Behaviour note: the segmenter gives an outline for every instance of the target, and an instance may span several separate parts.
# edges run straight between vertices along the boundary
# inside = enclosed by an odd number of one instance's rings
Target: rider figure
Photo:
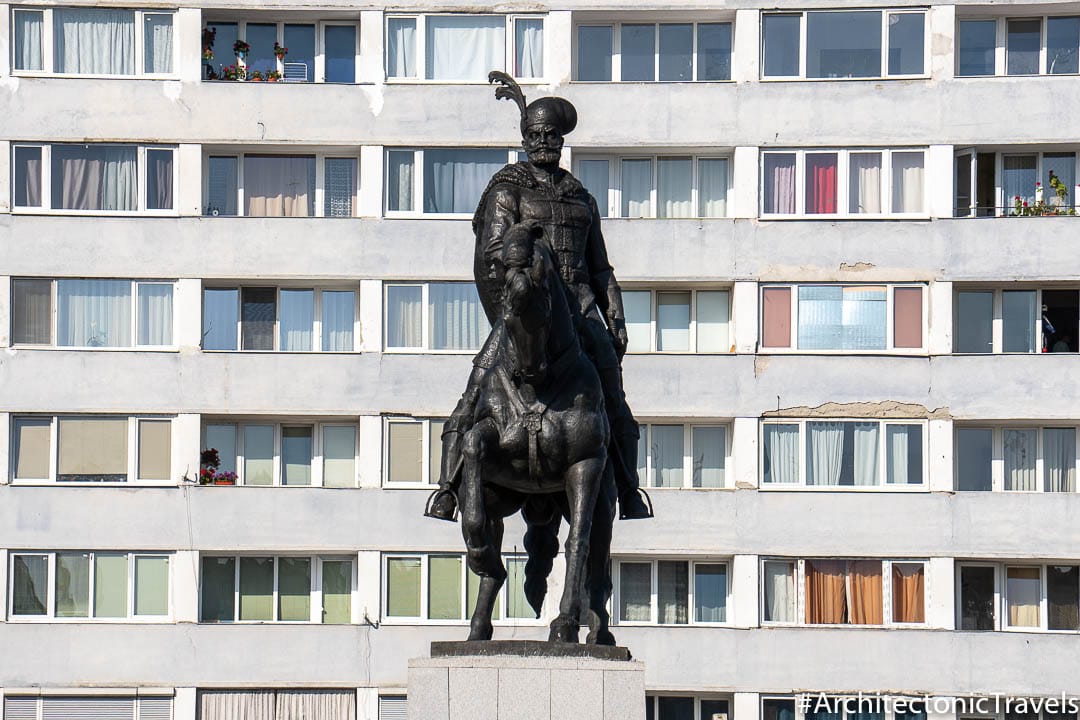
[[[474,274],[481,302],[490,321],[496,325],[504,277],[502,250],[508,234],[541,230],[549,241],[570,297],[577,303],[584,320],[578,328],[583,347],[599,372],[612,434],[615,477],[622,519],[652,517],[651,510],[642,497],[636,470],[639,427],[627,404],[622,383],[621,360],[626,350],[627,338],[621,292],[607,257],[596,201],[571,174],[558,167],[565,135],[575,128],[577,119],[575,107],[563,98],[544,97],[526,106],[523,94],[513,80],[501,73],[492,73],[490,79],[502,83],[495,96],[514,99],[521,113],[521,130],[528,161],[505,166],[493,176],[482,196],[472,223],[476,239]],[[438,490],[431,500],[427,515],[453,521],[456,508],[455,494],[460,480],[462,435],[471,427],[484,376],[499,360],[502,333],[493,332],[476,358],[466,390],[444,427],[442,464]]]

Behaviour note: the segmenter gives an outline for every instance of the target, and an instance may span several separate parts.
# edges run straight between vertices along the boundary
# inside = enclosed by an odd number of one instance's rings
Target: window
[[[357,427],[354,423],[334,422],[275,422],[269,421],[231,422],[224,420],[207,422],[203,429],[203,448],[218,450],[221,463],[218,471],[237,473],[237,484],[252,486],[298,486],[355,487],[357,475]]]
[[[726,486],[726,469],[730,462],[729,426],[723,425],[642,424],[638,446],[638,475],[643,485],[652,488],[721,488]]]
[[[434,484],[438,482],[441,464],[443,420],[431,419],[387,418],[384,425],[384,482],[388,484]]]
[[[389,215],[412,214],[473,215],[483,191],[493,174],[506,165],[517,161],[519,151],[496,149],[446,149],[431,148],[418,150],[394,149],[386,150],[386,211]]]
[[[762,562],[762,623],[792,623],[810,625],[925,625],[926,602],[925,567],[923,561],[862,559],[815,559],[798,560],[770,559]]]
[[[203,349],[217,351],[344,352],[353,352],[358,313],[356,291],[350,289],[265,287],[208,287],[203,290]]]
[[[729,700],[717,698],[699,698],[691,696],[646,695],[646,720],[729,720]]]
[[[806,150],[770,151],[762,153],[762,214],[782,216],[816,216],[823,215],[856,218],[882,216],[926,216],[924,176],[925,149],[841,149],[836,150]]]
[[[1080,631],[1080,566],[1073,564],[1043,564],[1028,562],[984,563],[962,563],[957,568],[958,578],[957,611],[959,629],[974,631],[1006,630],[1043,631]]]
[[[590,24],[577,26],[577,60],[576,79],[580,81],[659,81],[664,82],[725,81],[731,79],[732,22],[684,22],[680,23],[638,23]]]
[[[1015,18],[960,19],[958,23],[957,52],[957,76],[1072,74],[1080,72],[1078,61],[1080,46],[1080,16],[1036,16]],[[1004,44],[1003,67],[998,59],[999,32]]]
[[[616,610],[614,619],[620,624],[681,624],[726,623],[729,587],[727,562],[707,560],[686,561],[672,560],[616,560],[612,562],[615,585],[613,604]]]
[[[208,155],[204,188],[205,198],[204,214],[212,216],[283,217],[352,217],[355,212],[358,183],[358,159],[353,157],[326,157],[322,155],[279,155],[244,154],[240,155]]]
[[[386,74],[389,79],[419,79],[456,82],[486,82],[488,73],[493,70],[505,71],[519,79],[541,79],[544,75],[544,16],[492,15],[447,15],[421,14],[408,16],[389,15],[387,19],[386,58]]]
[[[162,621],[170,615],[169,568],[170,556],[165,554],[122,553],[91,551],[64,551],[60,552],[18,552],[11,555],[11,596],[10,617],[21,619],[56,619],[135,620]]]
[[[482,308],[474,283],[453,283],[385,284],[385,347],[387,351],[400,350],[427,351],[478,351],[492,329]]]
[[[927,74],[927,53],[925,11],[829,10],[787,13],[766,13],[762,15],[763,78],[799,79],[818,79],[901,77],[923,76]],[[805,38],[805,52],[801,47]]]
[[[973,288],[957,290],[954,308],[955,345],[954,351],[958,353],[1075,353],[1077,349],[1077,334],[1080,329],[1080,293],[1075,289],[1026,288],[1022,287],[1011,290]]]
[[[211,80],[226,79],[225,66],[234,65],[244,70],[249,80],[256,70],[264,77],[270,72],[279,72],[285,82],[308,82],[355,83],[358,33],[356,24],[342,21],[310,22],[282,22],[211,20],[205,23],[207,30],[214,33],[210,50],[213,57],[204,61],[204,77]],[[250,50],[244,57],[237,56],[233,51],[233,45],[238,39],[249,43]],[[275,43],[288,49],[287,54],[279,61],[274,52]]]
[[[468,568],[465,556],[460,554],[385,555],[384,620],[389,621],[428,621],[448,623],[458,623],[469,620],[474,612],[480,579]],[[524,593],[525,567],[526,557],[521,555],[504,555],[503,559],[508,575],[507,580],[497,599],[492,617],[496,621],[536,620],[536,614],[528,604]]]
[[[18,211],[68,211],[80,213],[106,214],[139,212],[143,214],[173,214],[173,188],[177,179],[173,148],[96,143],[88,144],[29,144],[15,143],[13,147],[13,208]]]
[[[796,420],[770,420],[762,422],[762,489],[772,486],[804,486],[812,488],[841,488],[853,490],[872,488],[892,490],[925,489],[925,474],[926,460],[924,438],[925,420],[883,420],[869,419],[847,420],[830,419]]]
[[[791,698],[762,698],[762,720],[796,720],[796,702],[800,709],[799,717],[805,720],[927,720],[926,701],[924,697],[905,697],[863,693],[849,696],[828,696],[823,693],[805,693],[796,700]]]
[[[171,419],[162,417],[87,416],[13,416],[12,421],[11,454],[12,474],[15,482],[107,483],[130,482],[161,484],[171,482]]]
[[[353,559],[347,558],[308,556],[257,557],[253,556],[222,556],[206,555],[201,559],[201,623],[231,622],[304,622],[334,624],[349,624],[352,620],[352,598],[356,581]]]
[[[596,200],[601,217],[660,218],[723,217],[727,215],[728,195],[731,190],[728,157],[666,156],[630,156],[624,157],[575,155],[576,176]]]
[[[18,73],[112,76],[170,77],[174,72],[176,52],[173,40],[173,12],[169,10],[148,9],[144,10],[81,7],[77,8],[55,7],[42,9],[14,9],[12,15],[14,35],[12,68]]]
[[[84,718],[88,720],[114,719],[133,720],[166,720],[173,715],[173,700],[171,696],[156,696],[143,694],[133,697],[107,695],[81,696],[22,696],[7,694],[4,699],[4,720],[35,720],[40,717],[46,720],[75,717]],[[140,689],[139,693],[145,693],[145,689]]]
[[[961,426],[956,428],[956,490],[966,491],[1077,492],[1077,427],[1061,427],[1018,426],[1010,427],[973,427]],[[994,462],[999,457],[1002,463]]]
[[[923,286],[879,285],[797,285],[793,286],[763,286],[762,291],[762,315],[761,344],[762,351],[795,350],[803,352],[830,351],[857,352],[917,352],[923,349],[926,323]]]
[[[1031,152],[1021,148],[999,152],[985,152],[975,148],[965,148],[957,151],[955,158],[955,216],[960,217],[1050,215],[1072,215],[1080,205],[1077,192],[1077,154],[1072,147],[1042,152]]]
[[[659,352],[684,352],[719,353],[730,352],[730,292],[726,290],[690,290],[676,291],[624,290],[622,294],[628,337],[628,352],[635,353]]]
[[[145,281],[89,279],[63,279],[59,280],[14,278],[12,282],[12,342],[16,345],[38,345],[86,349],[93,348],[168,347],[173,345],[173,283]]]
[[[378,720],[406,720],[407,716],[407,697],[404,695],[380,695],[378,699]]]

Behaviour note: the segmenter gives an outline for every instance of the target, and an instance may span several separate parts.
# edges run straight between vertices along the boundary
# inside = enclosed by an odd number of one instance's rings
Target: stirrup
[[[439,488],[432,492],[425,505],[424,516],[430,518],[452,522],[457,522],[460,510],[460,505],[458,497],[456,493],[453,489],[449,488]],[[438,515],[432,513],[432,507],[438,498],[442,497],[444,494],[448,494],[454,499],[454,512],[453,517],[448,518]]]
[[[619,520],[632,519],[646,519],[655,517],[651,499],[645,489],[639,487],[634,490],[638,498],[642,499],[647,511],[647,516],[641,517],[631,516],[624,514],[620,496],[618,504],[619,510]],[[634,493],[627,493],[627,496],[633,496]]]

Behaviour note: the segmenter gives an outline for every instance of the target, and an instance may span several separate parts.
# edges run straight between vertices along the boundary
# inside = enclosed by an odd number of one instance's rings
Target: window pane
[[[51,418],[15,418],[13,422],[13,440],[12,450],[15,479],[48,479],[50,475],[50,450]]]
[[[137,171],[136,148],[132,146],[88,145],[66,145],[54,144],[51,149],[52,181],[52,207],[59,209],[102,211],[135,211],[137,207]]]
[[[387,211],[410,211],[414,210],[413,197],[413,175],[414,153],[410,151],[388,151],[387,156]]]
[[[15,10],[13,14],[14,38],[14,69],[19,70],[39,71],[43,70],[42,53],[43,13],[38,11]]]
[[[124,280],[58,280],[57,285],[57,344],[61,346],[88,347],[127,347],[131,345],[131,282]]]
[[[902,287],[893,289],[894,299],[894,336],[893,345],[897,348],[921,348],[923,343],[922,336],[923,326],[922,299],[923,292],[921,287]]]
[[[780,700],[773,699],[762,701],[762,712],[763,720],[795,720],[795,700]]]
[[[387,478],[389,482],[423,482],[422,471],[422,435],[423,425],[419,422],[392,422],[387,425],[389,437],[389,443]]]
[[[329,25],[325,27],[325,81],[333,83],[355,83],[356,30],[355,26]]]
[[[387,287],[387,317],[386,321],[387,347],[394,348],[420,348],[422,344],[422,288],[418,286],[396,286],[392,285]]]
[[[924,59],[925,15],[921,13],[890,13],[888,17],[888,74],[893,75],[915,75],[924,73]]]
[[[684,624],[688,622],[688,592],[689,588],[688,563],[683,561],[659,561],[658,566],[658,593],[659,613],[658,622],[664,624]]]
[[[992,487],[991,472],[992,450],[992,430],[987,428],[959,428],[956,433],[957,491],[990,491]]]
[[[794,622],[796,594],[794,581],[795,567],[793,563],[769,561],[764,563],[763,591],[764,599],[764,620],[775,622]]]
[[[694,720],[694,699],[690,697],[662,697],[657,697],[658,709],[659,710],[657,720]]]
[[[351,217],[353,213],[353,207],[356,194],[357,160],[353,158],[326,158],[325,163],[325,177],[324,216],[329,217]]]
[[[726,618],[726,603],[727,585],[726,564],[702,564],[695,564],[695,583],[694,587],[695,605],[695,622],[724,622]]]
[[[520,78],[538,78],[543,77],[543,20],[539,18],[518,18],[514,20],[515,36],[515,59],[514,76]]]
[[[282,427],[282,485],[311,485],[311,463],[313,455],[313,429],[310,425],[301,427]]]
[[[261,350],[266,351],[274,349],[274,335],[276,315],[276,305],[277,289],[273,288],[248,287],[241,290],[241,333],[242,341],[241,350]]]
[[[302,557],[279,557],[278,578],[278,619],[282,621],[309,621],[311,617],[311,567],[310,558]]]
[[[173,288],[172,284],[156,283],[138,283],[137,288],[138,305],[137,310],[137,341],[138,345],[163,346],[172,345],[173,305]]]
[[[862,213],[875,214],[883,212],[881,191],[882,179],[882,154],[878,152],[853,153],[849,155],[850,162],[849,183],[849,212],[856,214]]]
[[[43,555],[15,555],[13,564],[14,574],[12,585],[12,614],[17,616],[22,615],[47,615],[46,609],[48,573],[48,557]]]
[[[103,618],[121,618],[127,616],[128,578],[128,556],[123,554],[110,554],[96,553],[94,559],[94,617]]]
[[[471,617],[475,611],[477,598],[479,592],[480,578],[466,567],[466,617]],[[498,619],[501,615],[501,592],[496,596],[493,608],[492,617]]]
[[[321,295],[322,303],[322,351],[349,352],[354,350],[353,334],[355,321],[355,293],[351,291],[322,291]]]
[[[12,284],[12,344],[50,344],[52,340],[52,301],[51,296],[52,282],[48,280],[13,279]]]
[[[692,24],[659,24],[659,81],[676,81],[680,82],[693,80],[693,47],[694,41]]]
[[[801,15],[783,15],[765,14],[763,18],[764,71],[765,77],[788,76],[798,76],[800,61],[800,37]]]
[[[724,158],[699,159],[698,164],[699,183],[698,188],[698,217],[726,217],[726,202],[728,190],[728,160]]]
[[[264,75],[271,70],[276,69],[277,65],[276,59],[273,53],[273,45],[277,38],[277,23],[253,23],[249,22],[246,26],[246,40],[250,46],[245,62],[249,73],[259,71]]]
[[[1080,72],[1080,63],[1078,63],[1078,46],[1080,46],[1080,17],[1048,17],[1047,22],[1046,34],[1047,52],[1047,74],[1063,74]]]
[[[89,613],[90,567],[90,553],[56,553],[55,617],[87,617]]]
[[[995,71],[996,20],[961,20],[959,24],[958,51],[958,76],[966,76],[994,75]]]
[[[214,57],[209,63],[217,78],[221,77],[223,67],[237,62],[233,53],[233,46],[238,37],[238,24],[234,22],[208,22],[206,25],[208,30],[215,31],[213,42],[211,47]]]
[[[129,75],[134,73],[134,12],[130,10],[91,8],[54,8],[53,15],[54,71],[60,73],[85,74]]]
[[[462,619],[462,556],[433,556],[429,558],[428,619]]]
[[[807,427],[807,481],[808,485],[831,486],[848,485],[865,486],[877,484],[878,466],[878,422],[808,422]]]
[[[323,436],[322,452],[323,456],[323,486],[328,487],[353,487],[356,483],[355,457],[356,453],[356,429],[351,426],[327,426],[322,428]]]
[[[651,622],[651,564],[640,562],[619,562],[619,620],[629,622]]]
[[[438,482],[441,465],[442,453],[442,436],[445,425],[445,421],[437,420],[431,420],[428,422],[429,430],[429,455],[428,459],[429,467],[427,482],[432,483]]]
[[[763,429],[763,483],[799,483],[799,426],[795,424],[766,424]]]
[[[432,283],[429,287],[430,336],[428,345],[432,349],[479,350],[491,329],[485,313],[481,305],[475,285],[471,283]]]
[[[309,217],[314,215],[315,175],[316,169],[315,158],[308,156],[257,156],[249,155],[244,157],[244,179],[245,215],[260,217]]]
[[[796,200],[795,189],[796,155],[792,153],[765,153],[763,164],[763,214],[794,214],[796,210]]]
[[[920,152],[895,152],[891,154],[892,164],[892,213],[924,213],[924,154]]]
[[[657,218],[684,218],[693,216],[692,193],[692,160],[688,158],[661,158],[657,160],[658,170],[658,184],[657,191],[658,199]]]
[[[283,34],[284,46],[288,48],[288,52],[283,62],[283,68],[286,76],[291,80],[307,82],[313,82],[315,69],[315,26],[310,24],[285,24]]]
[[[814,153],[806,155],[805,200],[805,213],[810,214],[829,214],[836,213],[838,209],[837,200],[837,153]]]
[[[659,292],[657,296],[657,350],[667,352],[685,352],[690,350],[690,312],[691,292]]]
[[[719,715],[729,716],[729,705],[727,700],[713,700],[701,699],[701,720],[720,720]]]
[[[1038,74],[1041,37],[1041,19],[1009,19],[1007,23],[1007,31],[1006,66],[1008,75]]]
[[[273,595],[274,585],[274,559],[267,557],[240,557],[239,562],[240,587],[239,606],[239,620],[261,620],[268,621],[274,619]]]
[[[597,202],[600,217],[608,217],[609,190],[610,186],[609,173],[609,161],[602,159],[587,159],[578,161],[577,178]]]
[[[135,584],[134,614],[138,616],[161,616],[168,615],[169,609],[168,591],[169,583],[169,559],[165,557],[143,557],[135,556]]]
[[[1008,623],[1010,627],[1031,627],[1038,628],[1040,623],[1041,576],[1039,567],[1007,567],[1006,593],[1008,612]]]
[[[697,81],[715,81],[730,80],[730,72],[732,41],[732,27],[730,23],[702,23],[697,26]]]
[[[280,330],[279,349],[283,351],[311,351],[314,317],[314,290],[302,290],[280,289],[280,313],[279,324]]]
[[[881,76],[881,13],[877,11],[860,11],[856,12],[810,12],[806,13],[807,31],[807,77],[814,78],[871,77]]]
[[[437,80],[463,80],[486,81],[489,70],[505,70],[505,20],[503,16],[429,15],[425,18],[426,26],[426,78]]]
[[[957,295],[956,351],[962,353],[990,353],[992,349],[993,292],[983,292],[961,291]]]
[[[1002,160],[1003,164],[1003,181],[1006,208],[1012,207],[1018,197],[1022,204],[1035,205],[1035,186],[1038,181],[1037,164],[1037,156],[1033,154],[1025,155],[1004,155]]]
[[[682,425],[651,425],[651,454],[653,466],[652,471],[653,484],[657,487],[683,487],[684,445]]]
[[[612,79],[611,74],[613,35],[612,26],[580,26],[578,30],[577,57],[577,79],[583,81],[608,81]]]
[[[693,487],[724,487],[725,479],[726,432],[724,427],[693,427],[692,432],[693,474]]]
[[[138,478],[148,480],[168,480],[170,476],[171,456],[171,423],[167,420],[139,420],[138,425]]]
[[[244,476],[243,485],[271,485],[273,481],[274,443],[274,425],[245,425],[243,431]]]
[[[886,288],[874,286],[813,286],[803,285],[798,288],[798,341],[800,349],[833,350],[884,350],[886,346]]]
[[[144,13],[144,72],[152,74],[168,74],[173,72],[173,14]]]
[[[58,481],[89,482],[123,482],[127,480],[128,458],[127,454],[128,418],[94,418],[90,419],[60,418],[59,422],[58,435],[59,454]]]
[[[916,623],[925,623],[925,585],[924,568],[921,563],[897,563],[892,563],[893,617],[893,622]]]
[[[652,160],[646,159],[625,159],[621,161],[622,185],[622,201],[621,205],[622,217],[630,218],[653,217],[653,212],[651,197],[653,179]]]
[[[409,558],[390,558],[387,562],[388,569],[387,590],[387,615],[394,617],[420,617],[420,611],[421,559],[411,557]]]
[[[651,293],[647,291],[623,291],[622,296],[628,339],[628,352],[649,352],[651,348],[651,330],[650,325],[651,307]]]
[[[525,595],[524,588],[526,557],[510,557],[505,560],[508,574],[507,581],[507,590],[508,602],[506,618],[514,619],[536,619],[536,613],[529,604]]]
[[[329,624],[347,624],[351,622],[351,605],[352,563],[348,561],[322,561],[323,622]]]
[[[1002,296],[1003,334],[1003,352],[1024,352],[1029,353],[1035,351],[1034,342],[1036,291],[1003,291]]]
[[[416,58],[416,18],[390,18],[387,22],[387,77],[417,77]]]
[[[887,484],[922,484],[923,478],[922,425],[910,425],[888,424],[886,428],[886,438]]]
[[[1076,566],[1069,566],[1049,565],[1047,569],[1048,630],[1080,630],[1080,569]]]
[[[487,149],[445,150],[427,149],[424,153],[424,213],[473,213],[490,178],[506,164],[507,154],[504,150]]]
[[[656,26],[651,24],[622,24],[621,29],[621,81],[653,81],[655,77],[655,54],[656,48],[655,41]]]
[[[846,597],[847,560],[806,560],[805,565],[806,582],[805,619],[806,624],[845,624],[848,620],[848,609]]]
[[[697,346],[697,352],[728,352],[730,348],[728,327],[729,315],[729,293],[725,291],[699,291],[696,298],[697,302],[696,314]]]
[[[234,621],[235,559],[230,557],[203,557],[202,562],[202,589],[201,622]]]
[[[785,287],[767,287],[762,290],[763,312],[762,347],[791,347],[791,288]]]
[[[227,157],[210,157],[208,165],[208,188],[207,207],[204,214],[214,216],[235,216],[238,212],[238,158],[229,156]]]
[[[218,450],[220,462],[219,472],[236,472],[236,425],[207,425],[205,432],[205,448]]]
[[[1043,428],[1044,489],[1048,492],[1076,492],[1076,428]]]
[[[1045,203],[1053,208],[1061,208],[1066,210],[1072,206],[1076,199],[1075,195],[1076,179],[1076,153],[1043,153],[1043,165],[1044,175],[1042,180],[1045,191]],[[1051,177],[1057,178],[1066,194],[1061,197],[1052,186]]]
[[[41,161],[42,149],[38,147],[24,146],[15,146],[14,151],[14,179],[13,198],[15,207],[41,207],[42,203],[41,188],[41,174],[42,170]]]

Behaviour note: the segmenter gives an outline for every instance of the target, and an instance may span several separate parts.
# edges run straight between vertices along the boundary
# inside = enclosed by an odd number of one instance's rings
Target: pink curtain
[[[822,153],[818,154],[806,154],[806,214],[833,214],[837,212],[837,155],[833,153]]]
[[[795,203],[795,153],[767,153],[765,157],[764,165],[765,187],[765,203],[764,212],[779,214],[794,214],[796,210]]]

